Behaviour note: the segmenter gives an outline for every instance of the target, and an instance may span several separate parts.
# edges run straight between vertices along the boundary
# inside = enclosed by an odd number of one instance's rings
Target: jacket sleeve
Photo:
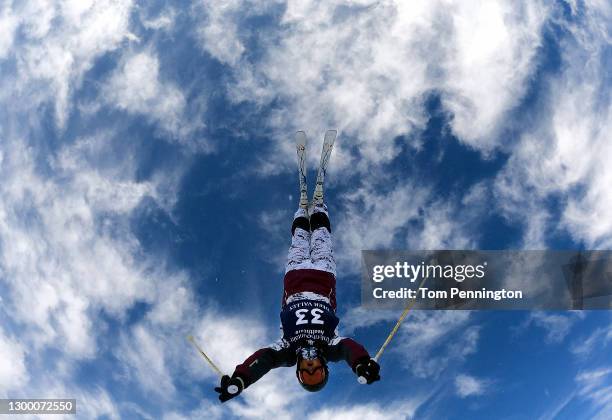
[[[269,346],[258,350],[246,359],[243,363],[236,366],[233,376],[238,376],[244,381],[245,388],[257,381],[272,369],[285,366],[292,366],[296,361],[295,356],[289,349],[289,344],[282,339]]]
[[[342,337],[336,337],[330,344],[328,350],[328,360],[336,362],[344,359],[354,372],[356,367],[360,363],[361,363],[370,359],[370,355],[362,345],[350,338]]]

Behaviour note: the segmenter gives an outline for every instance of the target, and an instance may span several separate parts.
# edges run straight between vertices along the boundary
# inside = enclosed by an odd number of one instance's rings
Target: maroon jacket
[[[284,278],[284,292],[282,301],[282,305],[286,305],[286,299],[293,294],[300,292],[313,292],[328,297],[332,308],[336,311],[336,280],[333,274],[325,271],[313,269],[300,269],[287,272]]]

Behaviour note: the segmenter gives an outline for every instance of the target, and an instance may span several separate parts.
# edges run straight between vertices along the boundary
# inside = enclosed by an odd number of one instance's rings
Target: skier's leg
[[[331,233],[331,228],[326,205],[322,202],[315,202],[310,221],[312,232],[310,251],[310,257],[315,269],[329,272],[336,276],[336,263],[333,255],[333,251]]]
[[[305,265],[310,265],[310,239],[311,235],[310,230],[310,223],[308,217],[308,211],[301,207],[295,212],[292,228],[292,241],[289,249],[285,273],[294,269],[307,268]]]

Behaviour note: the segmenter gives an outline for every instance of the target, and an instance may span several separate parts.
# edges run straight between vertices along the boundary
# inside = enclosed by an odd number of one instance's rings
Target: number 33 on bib
[[[335,337],[335,331],[338,324],[339,320],[335,315],[330,305],[322,301],[302,300],[298,300],[286,305],[281,314],[281,321],[283,329],[283,338],[291,343],[294,343],[300,340],[313,340],[328,343]]]

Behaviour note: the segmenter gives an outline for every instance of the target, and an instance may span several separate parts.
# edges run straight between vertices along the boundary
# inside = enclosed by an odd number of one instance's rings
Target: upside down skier
[[[235,397],[274,368],[296,366],[296,375],[300,384],[305,390],[313,392],[321,390],[329,380],[328,362],[346,361],[362,382],[370,384],[380,379],[378,362],[372,359],[364,347],[350,338],[340,337],[337,328],[339,320],[336,314],[336,266],[332,250],[331,227],[327,208],[323,200],[323,184],[326,167],[337,131],[331,130],[326,133],[311,209],[309,213],[304,163],[306,138],[304,132],[297,132],[296,139],[300,180],[300,205],[295,214],[291,229],[292,235],[284,278],[284,288],[280,318],[282,337],[274,343],[257,351],[236,367],[231,377],[225,374],[221,379],[220,386],[215,388],[221,403]]]

